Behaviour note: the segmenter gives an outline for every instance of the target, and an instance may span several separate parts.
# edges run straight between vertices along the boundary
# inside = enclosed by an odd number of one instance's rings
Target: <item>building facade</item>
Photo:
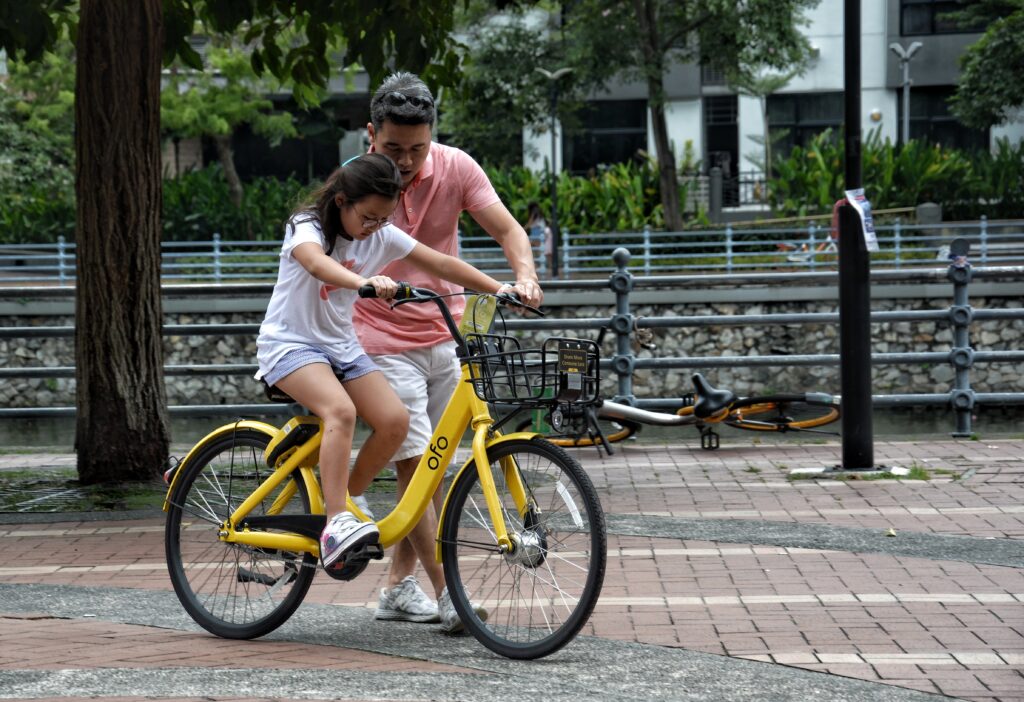
[[[965,49],[980,38],[983,27],[965,31],[942,17],[959,6],[951,0],[861,0],[861,35],[862,111],[859,122],[865,138],[876,129],[883,140],[901,141],[903,74],[899,56],[890,47],[894,42],[907,49],[914,41],[922,44],[910,60],[910,138],[926,138],[948,147],[985,148],[1004,136],[1014,142],[1024,139],[1024,114],[1017,121],[987,130],[970,130],[953,119],[946,102],[955,90],[959,74],[959,61]],[[724,77],[692,65],[675,65],[664,80],[667,93],[666,117],[678,164],[687,145],[706,171],[712,166],[719,166],[727,176],[761,171],[765,122],[760,99],[738,94],[725,83]],[[793,145],[803,144],[826,128],[838,129],[843,124],[843,0],[823,0],[807,14],[806,34],[813,48],[809,68],[765,101],[770,129],[785,129],[789,133],[776,145],[776,153],[787,153]],[[599,164],[629,160],[640,147],[654,154],[646,92],[643,84],[621,82],[594,98],[581,135],[563,136],[555,162],[558,168],[581,173]],[[553,155],[549,135],[524,133],[524,165],[542,171]]]

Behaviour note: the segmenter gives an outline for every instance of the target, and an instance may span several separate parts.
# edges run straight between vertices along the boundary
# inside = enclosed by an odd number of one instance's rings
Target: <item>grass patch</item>
[[[78,481],[74,472],[65,470],[57,471],[50,470],[41,475],[39,471],[6,471],[0,474],[0,512],[28,513],[114,511],[158,509],[162,506],[167,487],[159,480],[83,486]]]
[[[787,479],[791,481],[802,480],[816,480],[821,479],[847,481],[907,480],[929,480],[933,477],[928,470],[916,465],[911,467],[908,474],[904,475],[895,474],[889,471],[864,472],[858,473],[854,472],[846,473],[839,471],[832,471],[820,473],[799,473],[787,475]]]
[[[744,471],[748,473],[752,473],[756,474],[761,472],[761,469],[758,468],[753,466],[748,466]]]

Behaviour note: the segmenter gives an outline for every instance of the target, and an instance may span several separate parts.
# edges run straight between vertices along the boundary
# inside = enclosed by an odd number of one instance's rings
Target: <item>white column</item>
[[[701,103],[699,98],[684,100],[671,100],[666,102],[665,109],[666,124],[669,140],[675,156],[677,169],[684,157],[686,142],[691,142],[695,160],[701,160],[703,152]],[[651,122],[650,108],[648,111],[648,152],[652,157],[656,157],[656,153]]]

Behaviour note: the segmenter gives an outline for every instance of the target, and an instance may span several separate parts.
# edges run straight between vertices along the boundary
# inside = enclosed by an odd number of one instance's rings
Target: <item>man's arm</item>
[[[474,220],[491,236],[499,243],[515,275],[515,289],[525,303],[535,307],[539,307],[544,297],[538,281],[534,263],[533,254],[527,233],[500,201],[483,209],[470,213]]]

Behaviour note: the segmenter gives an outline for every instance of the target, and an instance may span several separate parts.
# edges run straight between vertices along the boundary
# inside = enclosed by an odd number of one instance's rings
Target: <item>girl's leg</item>
[[[363,444],[357,456],[350,480],[350,493],[356,495],[363,494],[375,475],[381,471],[399,448],[407,435],[409,423],[409,413],[384,376],[380,371],[374,371],[343,384],[359,415],[373,431]]]
[[[320,456],[320,475],[328,518],[345,510],[345,502],[348,489],[349,464],[356,417],[356,409],[346,390],[338,381],[331,367],[325,363],[314,363],[300,368],[278,381],[277,386],[320,418],[324,425]]]

